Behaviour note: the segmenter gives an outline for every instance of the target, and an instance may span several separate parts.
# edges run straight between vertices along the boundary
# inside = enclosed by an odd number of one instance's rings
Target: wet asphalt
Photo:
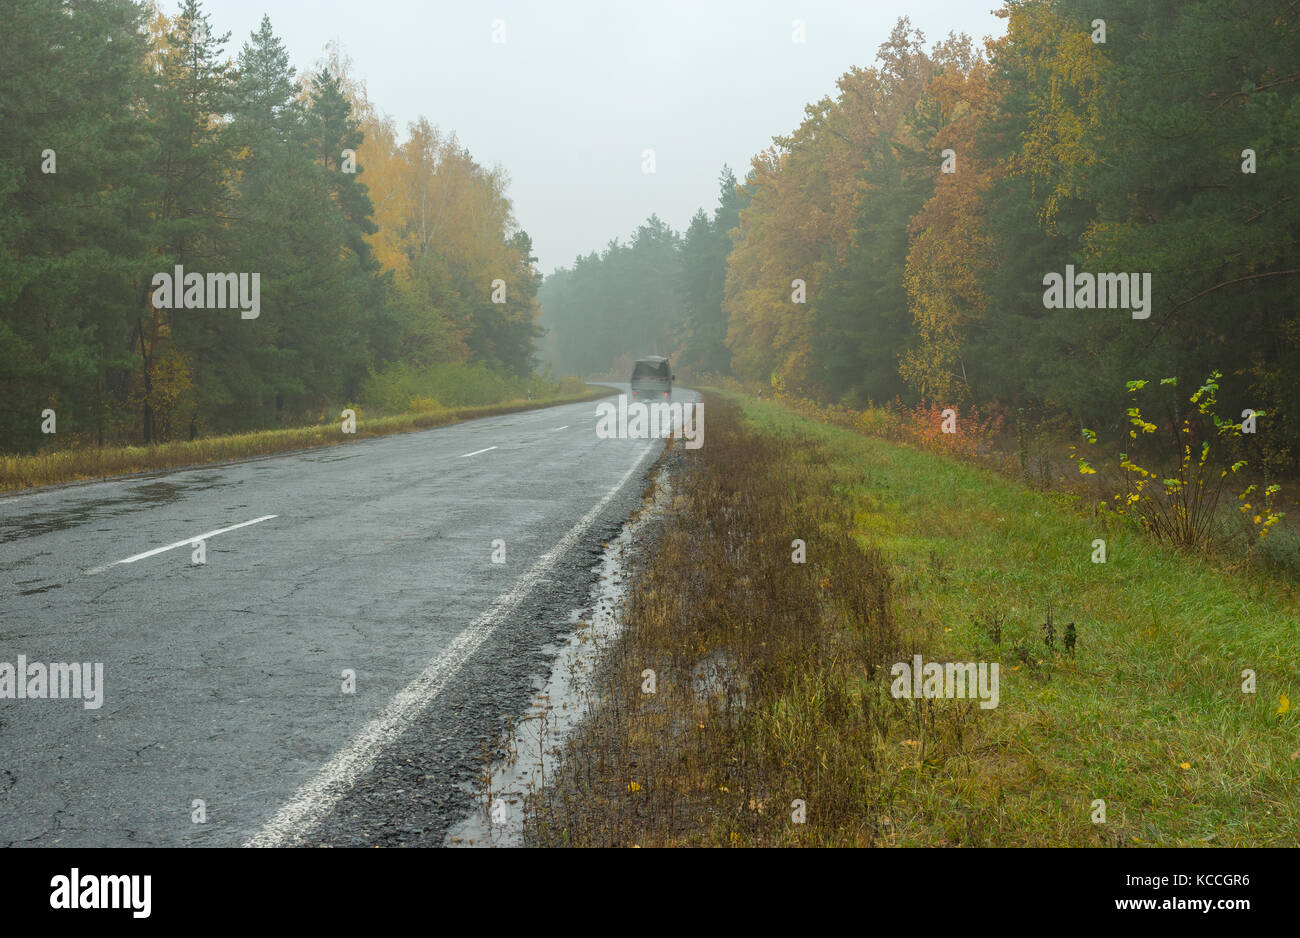
[[[0,661],[103,663],[103,704],[94,710],[73,699],[0,699],[0,845],[89,846],[156,845],[238,846],[247,842],[474,620],[564,536],[637,464],[617,494],[429,703],[409,720],[323,818],[294,833],[294,842],[321,845],[437,845],[475,803],[475,777],[546,675],[557,643],[571,630],[570,615],[588,602],[600,554],[637,504],[661,445],[640,440],[596,439],[593,401],[238,463],[49,489],[0,499]],[[194,564],[190,543],[127,563],[118,562],[192,537],[271,515],[275,517],[209,537],[204,565]],[[505,542],[506,563],[491,562],[496,539]],[[344,693],[344,670],[355,671],[355,693]]]

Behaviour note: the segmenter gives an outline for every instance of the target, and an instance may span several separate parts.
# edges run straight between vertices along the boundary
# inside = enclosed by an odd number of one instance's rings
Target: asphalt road
[[[52,489],[0,499],[0,661],[103,663],[103,706],[91,710],[75,699],[0,699],[0,845],[436,844],[472,804],[473,780],[505,722],[523,711],[573,608],[583,605],[600,548],[635,506],[662,442],[596,438],[594,401],[233,464]],[[192,563],[192,538],[215,530],[205,541],[206,564]],[[506,563],[492,563],[495,539],[505,542]],[[345,668],[355,672],[355,693],[343,692]]]

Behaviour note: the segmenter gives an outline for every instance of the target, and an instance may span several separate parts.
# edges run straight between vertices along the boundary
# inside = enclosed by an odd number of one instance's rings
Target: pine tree
[[[0,437],[7,449],[52,442],[40,432],[42,409],[55,409],[59,439],[103,439],[123,416],[114,401],[132,361],[128,343],[149,248],[141,234],[146,225],[136,197],[146,147],[135,114],[146,81],[141,9],[127,0],[25,0],[7,4],[0,30],[0,108],[6,129],[0,137],[0,390],[8,404],[0,412]]]

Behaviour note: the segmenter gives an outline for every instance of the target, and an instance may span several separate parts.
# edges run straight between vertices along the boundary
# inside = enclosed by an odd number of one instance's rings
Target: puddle
[[[208,474],[200,478],[184,482],[162,482],[126,483],[112,495],[93,497],[78,501],[75,490],[68,497],[69,504],[19,516],[0,518],[0,543],[12,542],[27,537],[36,536],[122,515],[143,507],[153,507],[171,504],[191,493],[204,491],[222,484],[221,477]],[[28,494],[19,492],[16,497]]]
[[[304,456],[303,459],[308,462],[323,463],[335,462],[357,458],[366,454],[359,452],[342,455],[310,456]]]
[[[714,651],[692,668],[692,689],[696,699],[702,702],[713,702],[729,708],[744,709],[747,704],[747,690],[742,680],[738,679],[738,671],[734,658],[725,652]]]
[[[485,804],[481,787],[473,789],[479,807],[449,830],[443,846],[464,847],[522,847],[525,797],[553,778],[568,738],[589,712],[592,677],[606,650],[622,629],[616,614],[626,592],[624,555],[642,526],[666,505],[670,496],[667,475],[659,469],[653,499],[608,545],[601,555],[599,578],[590,595],[590,617],[584,620],[576,609],[569,618],[575,630],[558,652],[545,685],[534,693],[533,701],[505,745],[509,756],[492,765],[491,804]]]

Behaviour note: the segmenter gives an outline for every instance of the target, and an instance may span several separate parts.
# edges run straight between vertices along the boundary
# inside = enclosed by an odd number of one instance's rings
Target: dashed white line
[[[560,427],[554,428],[552,432],[554,432],[568,428],[568,424]]]
[[[485,448],[470,453],[462,454],[457,458],[464,458],[476,455],[497,449],[497,445]]]
[[[367,724],[353,741],[337,754],[283,806],[244,846],[253,847],[273,847],[298,842],[342,799],[358,777],[372,766],[379,755],[446,686],[475,651],[519,605],[562,556],[571,549],[660,441],[653,441],[643,450],[622,477],[585,515],[506,592],[499,595],[490,608],[452,640],[446,650],[427,665],[413,681],[400,691],[380,714]]]
[[[118,564],[128,564],[181,547],[190,546],[199,541],[205,540],[224,533],[276,518],[279,515],[267,515],[227,527],[207,532],[184,539],[162,547],[157,548],[99,567],[88,570],[86,574],[98,574]]]

